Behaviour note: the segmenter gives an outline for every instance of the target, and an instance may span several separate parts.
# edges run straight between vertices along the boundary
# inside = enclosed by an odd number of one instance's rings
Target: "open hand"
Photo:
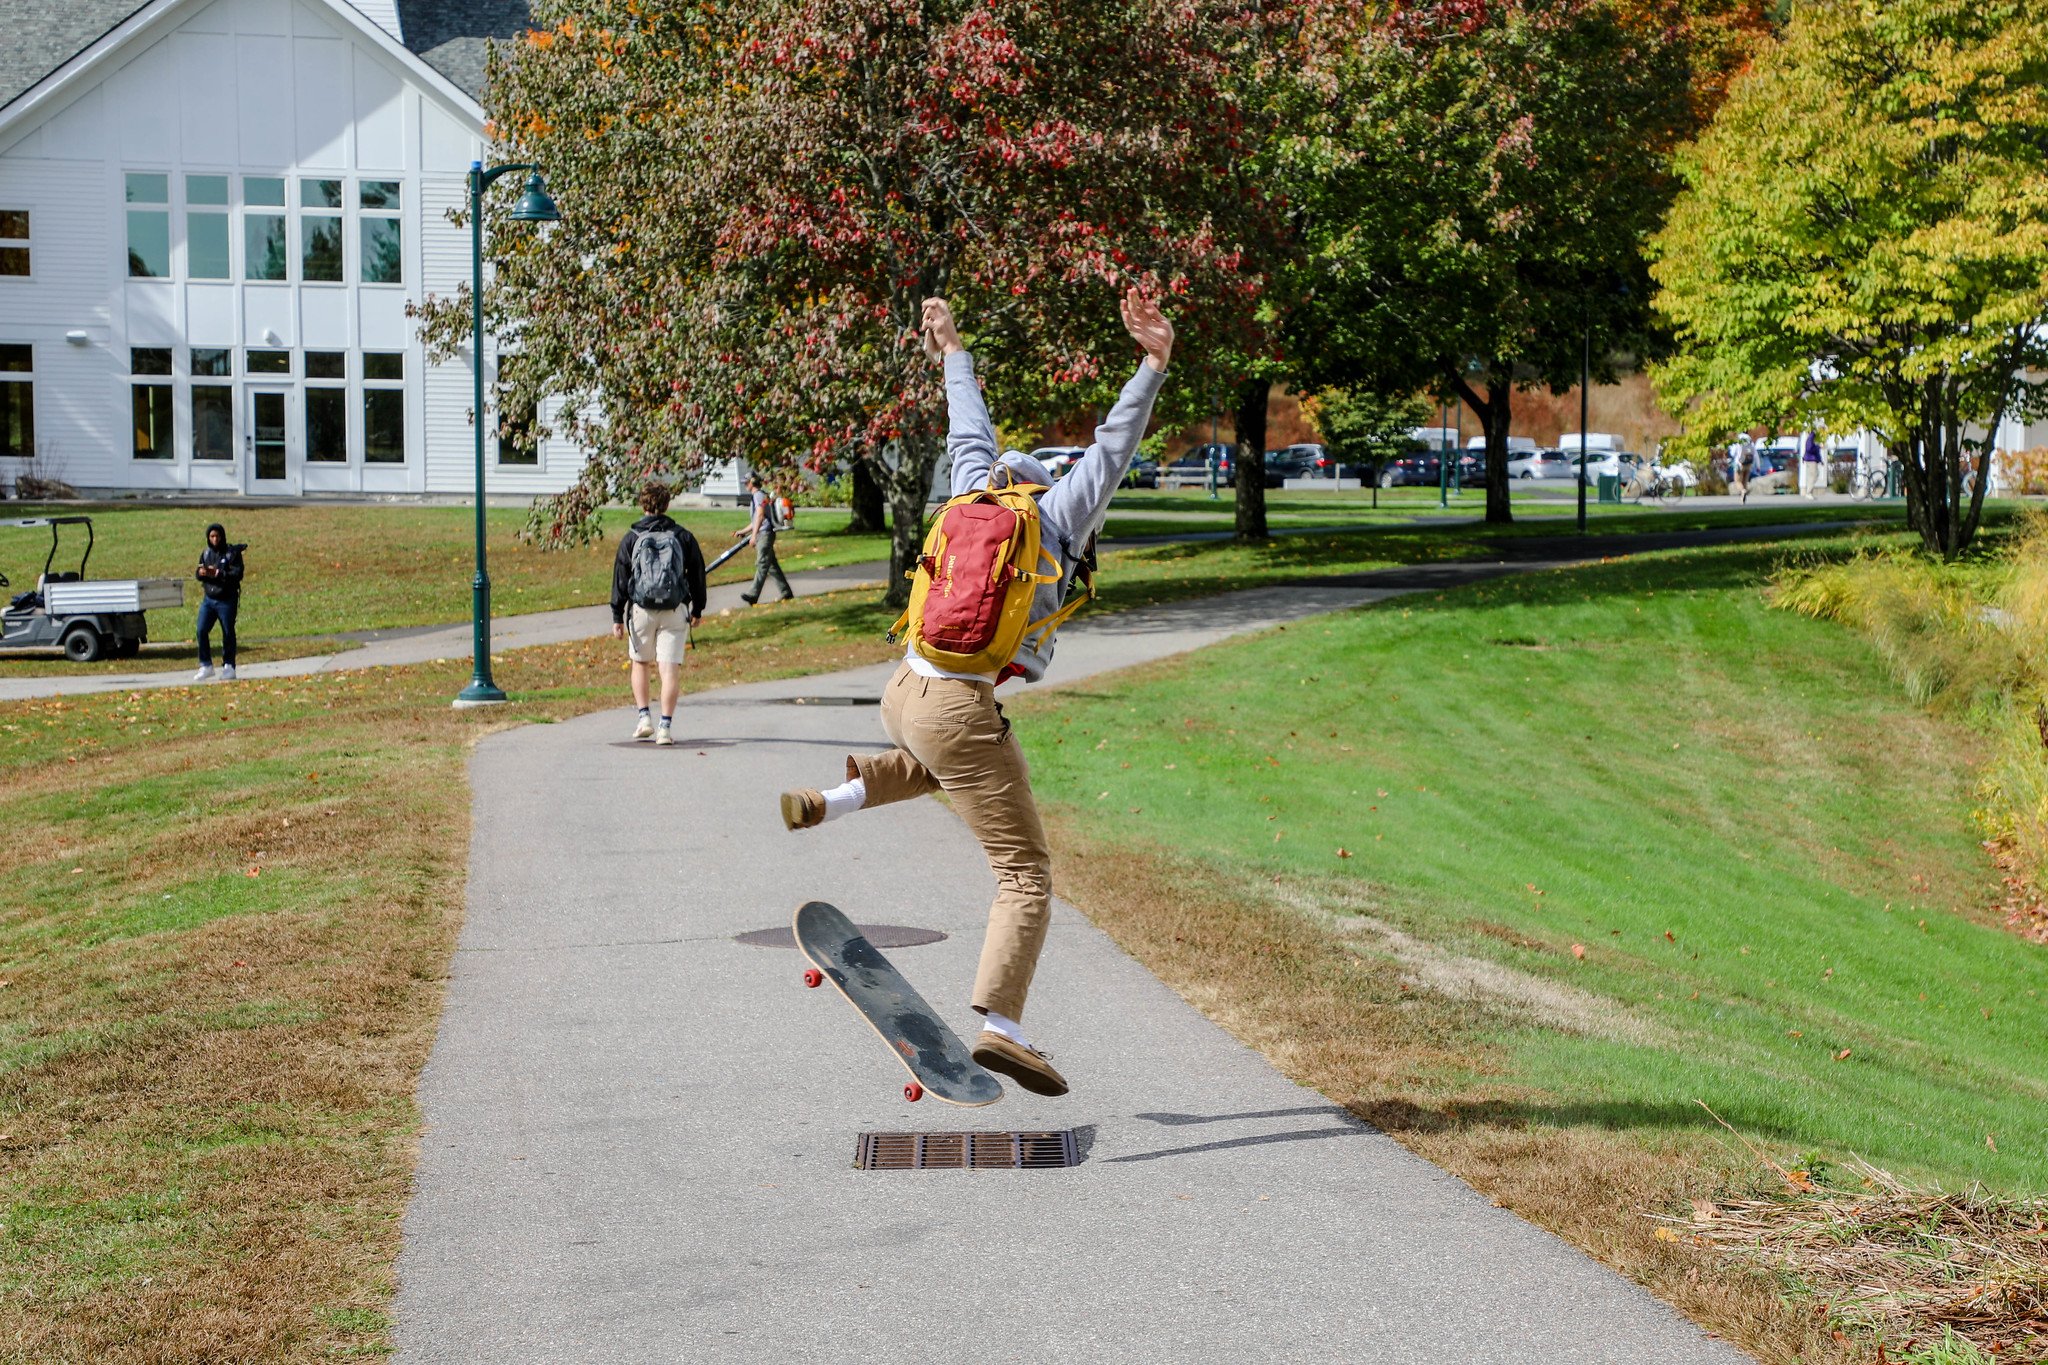
[[[1127,331],[1145,352],[1147,361],[1157,371],[1164,372],[1170,357],[1175,334],[1173,327],[1155,303],[1146,298],[1137,287],[1126,290],[1121,303],[1121,316]]]
[[[926,352],[936,362],[948,355],[964,351],[950,307],[945,299],[933,297],[925,300],[922,306],[921,333]]]

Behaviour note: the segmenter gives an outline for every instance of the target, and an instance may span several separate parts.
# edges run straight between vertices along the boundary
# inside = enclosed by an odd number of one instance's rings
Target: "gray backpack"
[[[650,610],[671,610],[681,605],[684,593],[684,559],[681,539],[675,532],[667,530],[639,532],[633,546],[628,594],[633,603]]]

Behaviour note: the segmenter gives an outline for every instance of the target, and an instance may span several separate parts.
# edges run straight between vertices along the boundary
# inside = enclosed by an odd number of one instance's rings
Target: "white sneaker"
[[[636,740],[642,740],[650,738],[654,732],[653,723],[650,717],[644,713],[639,715],[632,737]]]
[[[193,682],[204,682],[214,678],[216,672],[211,664],[201,666],[192,678]]]
[[[232,665],[224,665],[221,669],[219,677],[225,681],[231,681],[236,679],[236,668]]]
[[[654,742],[658,746],[670,746],[674,744],[670,724],[664,722],[657,728]]]

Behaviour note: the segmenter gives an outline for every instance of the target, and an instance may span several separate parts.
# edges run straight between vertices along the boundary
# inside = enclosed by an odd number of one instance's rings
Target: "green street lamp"
[[[509,216],[516,222],[556,222],[560,216],[536,167],[530,164],[506,164],[486,170],[481,160],[472,162],[469,177],[473,257],[473,345],[475,461],[475,572],[473,580],[473,677],[452,703],[459,708],[503,703],[508,699],[492,680],[490,664],[490,587],[486,559],[484,330],[483,321],[483,194],[496,180],[510,173],[530,172],[525,190]]]

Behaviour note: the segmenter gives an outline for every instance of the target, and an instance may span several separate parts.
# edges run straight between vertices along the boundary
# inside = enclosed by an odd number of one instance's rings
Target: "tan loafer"
[[[1017,1043],[998,1033],[983,1030],[970,1050],[972,1058],[986,1069],[1009,1078],[1027,1090],[1043,1096],[1056,1097],[1068,1093],[1067,1081],[1050,1065],[1049,1055]]]
[[[784,792],[780,798],[780,809],[786,828],[792,831],[814,827],[822,823],[825,812],[825,804],[823,794],[813,789],[799,789]]]

